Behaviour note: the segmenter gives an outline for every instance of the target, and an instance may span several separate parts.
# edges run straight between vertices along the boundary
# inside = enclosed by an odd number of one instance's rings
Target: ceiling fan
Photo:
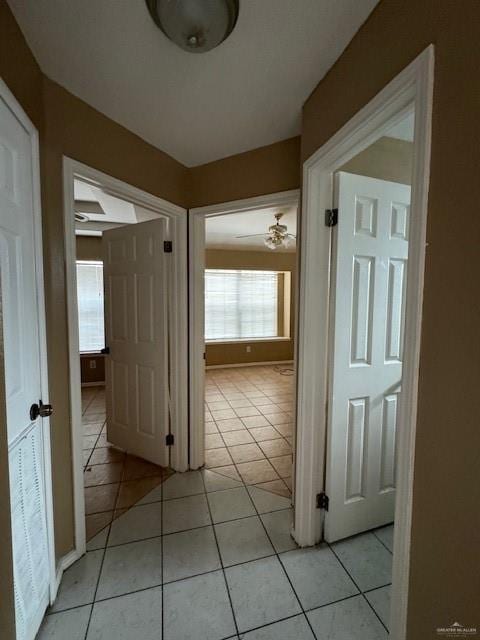
[[[274,215],[276,223],[270,226],[267,233],[253,234],[236,236],[236,238],[264,237],[265,246],[273,250],[281,247],[285,247],[289,246],[291,239],[296,239],[296,236],[288,232],[287,226],[279,223],[284,214],[282,213],[278,213]]]

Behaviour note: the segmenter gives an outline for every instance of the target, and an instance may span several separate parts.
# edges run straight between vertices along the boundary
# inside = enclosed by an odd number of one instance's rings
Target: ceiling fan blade
[[[268,234],[260,233],[262,234],[256,234],[244,235],[236,236],[234,237],[238,239],[242,238],[259,237],[264,237]]]

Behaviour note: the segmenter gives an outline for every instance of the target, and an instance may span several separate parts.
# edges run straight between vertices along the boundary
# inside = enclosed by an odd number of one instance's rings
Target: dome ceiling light
[[[230,34],[235,26],[238,17],[239,7],[239,0],[146,0],[147,7],[154,21],[167,37],[184,50],[193,53],[202,53],[213,49],[225,40]]]

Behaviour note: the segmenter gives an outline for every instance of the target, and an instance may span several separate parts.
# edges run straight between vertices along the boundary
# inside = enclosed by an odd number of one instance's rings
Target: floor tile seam
[[[319,640],[316,635],[310,622],[306,616],[304,608],[288,574],[282,562],[281,563],[280,555],[277,551],[275,546],[264,523],[252,498],[247,490],[251,501],[263,528],[266,536],[270,543],[274,551],[274,555],[279,563],[286,577],[291,589],[300,608],[315,639]]]
[[[393,552],[382,540],[376,533],[376,529],[372,530],[371,531],[375,537],[389,553],[393,556]]]
[[[236,635],[239,636],[239,630],[232,599],[226,575],[225,569],[220,551],[217,535],[214,526],[213,531],[218,555],[220,563],[225,586],[227,593],[230,605],[232,615],[234,623]],[[207,497],[206,501],[211,521],[213,525],[213,519],[211,510],[209,502]],[[206,495],[206,487],[203,475],[201,476],[205,491]]]
[[[332,552],[347,574],[352,581],[356,588],[359,590],[360,594],[368,606],[372,611],[383,627],[388,635],[389,631],[387,627],[381,619],[371,603],[369,601],[364,592],[357,583],[340,558],[336,552],[331,544],[327,542],[328,547]]]
[[[85,640],[87,639],[93,614],[95,601],[103,570],[103,568],[109,540],[113,518],[112,520],[108,526],[109,526],[105,543],[103,550],[102,557],[94,591],[93,596],[93,601],[89,616],[89,618],[85,633]],[[117,492],[117,498],[118,496],[118,490]],[[116,497],[115,503],[117,499]]]

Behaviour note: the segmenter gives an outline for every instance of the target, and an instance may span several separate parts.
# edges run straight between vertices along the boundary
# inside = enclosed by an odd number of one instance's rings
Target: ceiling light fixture
[[[83,213],[79,212],[75,212],[75,216],[74,214],[75,220],[76,222],[83,223],[89,222],[90,219],[89,216]]]
[[[288,229],[286,225],[279,223],[284,214],[282,213],[278,213],[274,215],[276,223],[270,226],[267,234],[255,234],[236,236],[238,238],[246,238],[264,236],[264,242],[265,246],[272,250],[280,248],[285,248],[289,246],[291,239],[296,239],[295,235],[288,233]]]
[[[170,40],[186,51],[196,53],[202,53],[213,49],[226,39],[234,29],[239,14],[239,0],[146,0],[147,7],[155,23]]]

